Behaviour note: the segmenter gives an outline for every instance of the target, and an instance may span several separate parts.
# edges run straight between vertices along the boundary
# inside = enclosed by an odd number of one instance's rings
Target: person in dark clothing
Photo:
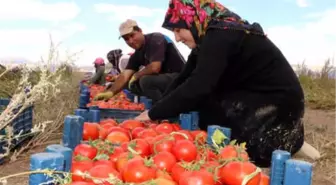
[[[131,53],[125,54],[124,55],[121,49],[116,49],[108,52],[107,57],[108,61],[112,64],[113,68],[112,69],[111,74],[116,75],[120,74],[121,72],[125,70],[125,67],[120,64],[121,62],[124,66],[125,62],[127,64],[129,59],[131,55]]]
[[[90,79],[89,84],[89,85],[94,84],[105,85],[105,66],[104,59],[99,57],[100,58],[96,58],[94,62],[95,72],[94,76]]]
[[[192,111],[199,111],[199,128],[206,131],[208,125],[219,125],[230,128],[232,132],[231,138],[236,139],[239,143],[246,142],[247,151],[251,160],[261,167],[270,167],[272,152],[277,149],[286,150],[293,154],[299,151],[304,142],[304,128],[302,120],[304,113],[304,94],[297,77],[290,65],[280,50],[266,36],[261,26],[257,23],[251,24],[219,3],[212,0],[204,1],[196,0],[192,1],[178,0],[171,0],[165,19],[163,27],[174,32],[176,40],[182,42],[192,49],[184,69],[168,88],[161,99],[148,111],[144,112],[134,119],[141,120],[161,120],[176,117],[181,113]]]
[[[97,95],[94,100],[110,99],[110,98],[119,92],[128,84],[128,88],[134,93],[141,96],[145,96],[155,102],[160,99],[167,87],[184,67],[185,61],[181,54],[175,46],[171,39],[160,33],[143,34],[142,31],[134,20],[128,19],[126,22],[122,23],[119,29],[120,35],[130,47],[136,50],[131,56],[126,67],[125,71],[122,72],[111,87],[107,91]],[[145,67],[140,70],[143,65]]]

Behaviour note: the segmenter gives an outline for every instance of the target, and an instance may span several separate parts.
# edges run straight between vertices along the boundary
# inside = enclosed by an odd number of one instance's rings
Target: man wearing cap
[[[119,92],[127,85],[131,92],[141,96],[145,96],[151,99],[155,102],[160,99],[162,95],[168,86],[183,68],[185,63],[184,59],[170,38],[160,33],[154,32],[156,33],[143,34],[141,29],[134,20],[128,19],[120,25],[119,29],[120,35],[130,47],[136,51],[131,56],[125,69],[119,76],[111,88],[109,88],[106,92],[99,94],[95,97],[95,100],[99,100],[108,99]],[[139,70],[141,66],[146,66],[141,70]]]

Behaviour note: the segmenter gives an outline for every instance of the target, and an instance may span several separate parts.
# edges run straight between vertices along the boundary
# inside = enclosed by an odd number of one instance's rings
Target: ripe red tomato
[[[135,128],[139,127],[143,127],[146,125],[142,122],[137,120],[133,120],[129,119],[131,120],[126,120],[122,122],[119,126],[126,129],[133,130]]]
[[[185,168],[184,167],[183,162],[179,162],[175,163],[175,164],[172,169],[171,172],[172,177],[175,182],[179,182],[180,178],[181,178],[181,174],[186,171],[189,171]]]
[[[74,156],[80,155],[81,156],[86,157],[90,159],[93,159],[97,154],[97,149],[94,147],[90,145],[86,144],[80,144],[76,146],[74,150]]]
[[[99,184],[103,185],[112,185],[111,183],[107,182],[106,182],[110,177],[111,176],[115,178],[117,179],[115,180],[121,180],[121,176],[120,175],[115,169],[110,166],[102,164],[100,165],[99,165],[92,167],[89,171],[90,176],[94,179],[89,181],[95,182],[94,181],[95,178],[101,180],[106,180],[102,183]]]
[[[155,130],[151,129],[146,129],[144,130],[140,132],[139,131],[138,138],[146,139],[152,137],[156,137],[158,134]]]
[[[260,184],[258,185],[270,185],[270,180],[269,175],[268,177],[265,173],[261,173],[261,175]]]
[[[130,139],[129,135],[125,134],[124,132],[118,131],[114,131],[107,135],[109,136],[106,137],[106,141],[107,140],[110,142],[114,144],[121,144],[125,142],[129,142],[130,140]]]
[[[245,161],[248,161],[249,158],[247,152],[241,148],[235,147],[237,146],[228,145],[221,149],[220,150],[218,156],[221,159],[230,159],[239,157]]]
[[[179,183],[179,185],[196,185],[194,184],[201,185],[214,185],[216,184],[214,179],[213,174],[205,170],[198,170],[200,171],[185,172],[182,174]]]
[[[220,168],[219,167],[218,174],[221,182],[224,184],[241,185],[243,181],[244,178],[249,175],[256,171],[257,168],[254,164],[250,162],[240,161],[233,161]],[[259,185],[261,176],[260,172],[250,180],[246,185]]]
[[[173,123],[172,125],[175,131],[182,130],[182,129],[180,125],[176,123]]]
[[[95,123],[85,122],[83,128],[83,140],[85,141],[90,140],[94,140],[99,138],[99,124]]]
[[[175,143],[175,140],[173,138],[166,134],[162,134],[157,136],[151,141],[152,148],[151,146],[152,153],[156,153],[164,151],[171,152],[172,152],[172,149]]]
[[[139,133],[144,130],[146,129],[143,127],[136,127],[138,128],[134,128],[131,133],[132,137],[132,139],[135,139],[139,137]]]
[[[115,163],[120,155],[124,152],[126,152],[120,147],[117,146],[115,147],[110,151],[109,152],[109,156],[110,160],[114,162]]]
[[[83,174],[88,171],[93,167],[93,162],[89,160],[84,161],[80,161],[72,160],[71,170],[70,171],[72,174],[72,181],[85,181],[85,178],[80,175]]]
[[[127,162],[122,172],[122,176],[124,181],[130,183],[140,183],[154,179],[155,179],[156,175],[156,171],[153,167],[147,166],[145,160],[141,158],[134,158],[136,159],[132,159]]]
[[[124,170],[125,166],[129,160],[136,158],[141,158],[140,155],[129,153],[131,152],[124,152],[120,154],[119,157],[116,162],[116,168],[120,173]]]
[[[104,159],[99,160],[95,161],[93,163],[94,166],[102,165],[106,165],[112,167],[114,169],[116,169],[115,163],[113,161]]]
[[[72,182],[69,184],[65,184],[68,185],[95,185],[95,184],[91,182],[79,181],[74,181],[76,182]]]
[[[118,124],[119,123],[115,120],[111,118],[107,118],[109,119],[105,119],[100,121],[100,125],[103,125],[108,124],[113,126],[117,126]]]
[[[189,131],[184,130],[180,130],[178,131],[177,131],[173,133],[172,132],[172,136],[175,138],[176,142],[178,140],[188,140],[193,141],[193,138]]]
[[[124,128],[116,126],[112,126],[114,127],[110,127],[108,130],[108,134],[109,133],[116,131],[123,132],[127,135],[130,136],[130,131]]]
[[[207,137],[207,132],[206,132],[202,130],[193,130],[195,131],[191,131],[191,134],[196,142],[199,144],[205,144]]]
[[[160,152],[153,157],[154,164],[155,164],[158,169],[163,170],[170,173],[173,167],[177,161],[175,157],[172,153],[164,151],[162,152]]]
[[[160,134],[165,133],[165,134],[169,134],[174,131],[174,129],[172,125],[168,123],[162,123],[160,124],[155,127],[155,131]]]
[[[135,150],[134,151],[140,155],[140,156],[145,157],[149,156],[151,153],[150,146],[148,142],[144,139],[135,139],[131,141],[130,141],[128,145],[127,146],[128,151],[130,147],[131,149]]]
[[[182,161],[189,162],[196,160],[197,154],[197,149],[193,142],[189,140],[177,140],[172,150],[172,152],[175,156],[178,161]]]

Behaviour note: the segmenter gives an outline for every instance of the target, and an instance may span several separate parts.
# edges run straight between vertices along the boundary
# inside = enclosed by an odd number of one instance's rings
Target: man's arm
[[[134,70],[127,69],[121,73],[115,81],[112,87],[107,90],[107,91],[111,91],[114,95],[120,92],[128,82],[132,76],[135,72]]]
[[[145,75],[156,74],[160,73],[162,64],[163,63],[165,59],[165,55],[167,47],[167,43],[165,39],[164,35],[160,34],[156,34],[154,35],[153,35],[149,43],[148,51],[146,51],[149,57],[150,64],[146,66],[143,70],[140,71],[135,74],[136,79],[138,79]]]
[[[162,63],[160,62],[162,61],[156,61],[152,62],[143,69],[134,74],[136,79],[138,79],[145,75],[158,74],[160,72]]]

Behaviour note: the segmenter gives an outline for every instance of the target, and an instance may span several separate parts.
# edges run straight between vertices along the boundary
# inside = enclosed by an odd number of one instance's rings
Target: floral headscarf
[[[108,52],[107,57],[108,61],[114,66],[112,67],[116,69],[120,72],[118,68],[119,59],[121,58],[122,54],[122,50],[120,49],[114,49],[116,50],[112,50]]]
[[[169,7],[162,27],[171,30],[174,28],[181,28],[190,29],[196,41],[203,36],[208,28],[213,28],[230,29],[244,31],[249,34],[250,33],[264,36],[264,33],[260,25],[257,23],[250,24],[248,21],[244,20],[238,15],[214,0],[170,0]]]

